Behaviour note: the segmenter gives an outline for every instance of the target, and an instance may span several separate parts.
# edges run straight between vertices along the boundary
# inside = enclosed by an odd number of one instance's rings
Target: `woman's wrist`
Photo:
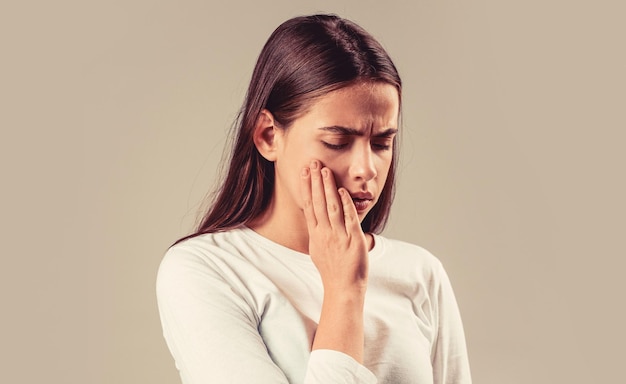
[[[358,308],[363,306],[366,292],[366,283],[356,285],[344,286],[338,285],[329,287],[325,286],[323,299],[326,306],[331,305],[335,305],[347,308]]]

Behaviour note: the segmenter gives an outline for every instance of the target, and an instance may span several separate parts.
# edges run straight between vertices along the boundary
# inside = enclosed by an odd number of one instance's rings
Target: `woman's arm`
[[[320,273],[324,289],[324,297],[319,324],[312,347],[313,350],[326,349],[343,352],[362,364],[363,358],[364,339],[363,326],[363,308],[368,276],[368,251],[365,236],[361,229],[359,219],[351,198],[344,188],[337,190],[333,176],[330,170],[324,167],[317,161],[313,161],[310,167],[303,169],[302,178],[303,203],[309,234],[309,254]]]
[[[164,336],[184,384],[233,383],[268,383],[287,384],[288,381],[283,373],[272,361],[257,328],[258,320],[254,311],[246,299],[221,272],[221,268],[212,258],[196,255],[194,250],[180,244],[169,250],[161,263],[157,278],[157,298]]]
[[[435,321],[437,325],[437,335],[432,350],[433,379],[435,384],[472,384],[471,376],[465,337],[460,313],[449,278],[442,265],[438,263],[439,268],[435,271],[436,283],[433,288],[432,296],[436,304]]]

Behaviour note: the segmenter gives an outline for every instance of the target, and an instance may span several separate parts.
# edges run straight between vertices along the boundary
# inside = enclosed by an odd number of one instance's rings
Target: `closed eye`
[[[333,150],[340,150],[346,148],[348,145],[348,143],[336,144],[330,143],[323,141],[322,140],[322,144],[326,147]]]
[[[391,147],[391,141],[375,141],[370,145],[376,150],[389,150]]]

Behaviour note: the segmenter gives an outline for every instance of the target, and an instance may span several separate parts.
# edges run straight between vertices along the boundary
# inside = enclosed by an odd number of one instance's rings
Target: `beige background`
[[[228,128],[240,104],[258,51],[273,29],[288,17],[321,11],[338,13],[359,23],[380,39],[396,62],[405,83],[401,179],[388,235],[423,245],[442,259],[452,280],[463,315],[475,383],[604,383],[621,381],[623,374],[626,317],[624,312],[625,154],[626,55],[624,51],[624,6],[618,1],[321,1],[313,5],[303,2],[124,1],[71,1],[7,4],[0,6],[0,97],[3,252],[0,280],[1,383],[178,383],[178,376],[161,335],[154,294],[155,272],[167,245],[190,230],[200,201],[213,182]]]

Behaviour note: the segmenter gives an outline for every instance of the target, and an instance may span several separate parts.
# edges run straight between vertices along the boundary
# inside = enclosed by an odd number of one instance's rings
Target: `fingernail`
[[[321,172],[322,172],[323,177],[327,178],[328,176],[328,169],[324,168],[323,168]]]
[[[307,168],[303,168],[301,174],[301,175],[305,177],[309,175],[309,169]]]
[[[317,169],[318,165],[317,161],[312,161],[311,164],[311,169]]]

